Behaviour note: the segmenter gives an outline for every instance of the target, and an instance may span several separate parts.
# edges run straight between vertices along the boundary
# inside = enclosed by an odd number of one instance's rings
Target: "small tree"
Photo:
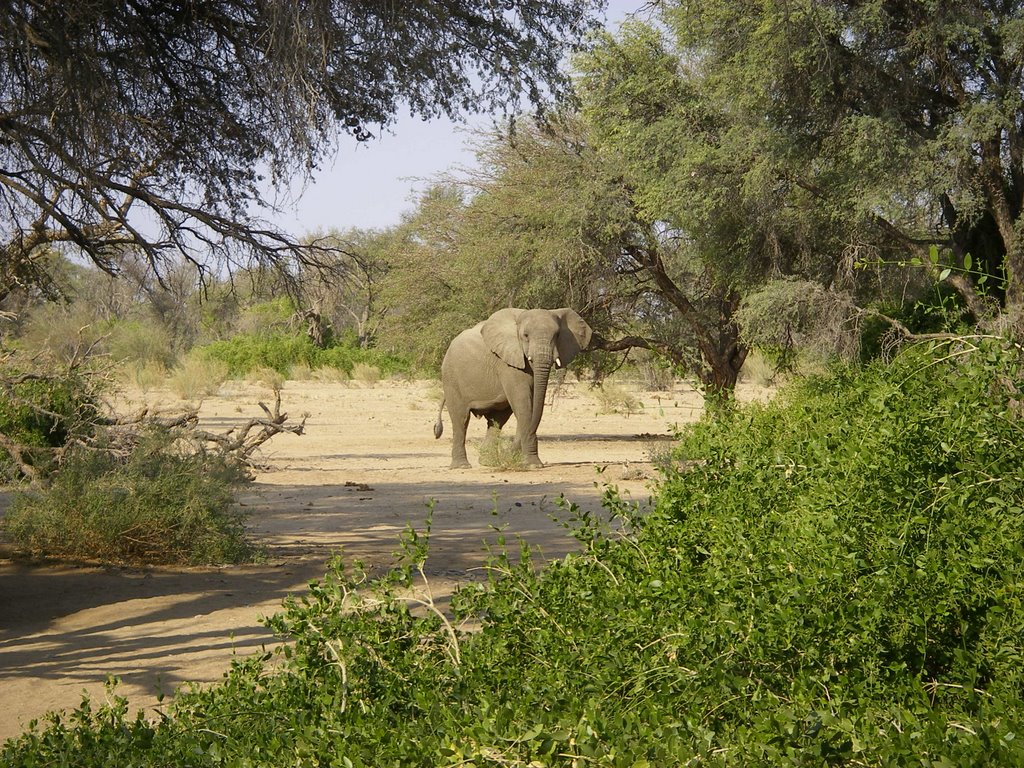
[[[298,267],[298,277],[296,282],[297,302],[307,323],[307,333],[316,346],[325,347],[332,333],[348,329],[355,334],[359,347],[367,347],[373,342],[386,308],[380,297],[381,287],[388,269],[388,259],[396,236],[394,230],[364,230],[354,229],[346,232],[333,231],[324,236],[317,235],[312,238],[330,244],[334,254],[330,261],[316,269]]]

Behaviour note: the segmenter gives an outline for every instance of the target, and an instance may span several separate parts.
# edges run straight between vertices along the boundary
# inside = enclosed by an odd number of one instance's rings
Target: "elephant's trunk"
[[[548,355],[543,356],[537,355],[530,361],[533,369],[533,404],[529,433],[535,447],[536,433],[543,415],[549,378],[553,362],[552,356]]]

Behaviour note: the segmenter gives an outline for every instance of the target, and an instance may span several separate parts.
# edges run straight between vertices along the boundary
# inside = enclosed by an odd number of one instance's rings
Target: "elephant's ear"
[[[519,340],[517,322],[524,309],[506,308],[496,312],[481,325],[481,332],[488,347],[507,364],[518,369],[525,369],[526,365],[525,356]]]
[[[581,316],[571,308],[560,308],[551,311],[558,318],[562,328],[557,337],[558,354],[562,367],[567,366],[576,356],[580,352],[589,346],[593,332],[591,328]]]

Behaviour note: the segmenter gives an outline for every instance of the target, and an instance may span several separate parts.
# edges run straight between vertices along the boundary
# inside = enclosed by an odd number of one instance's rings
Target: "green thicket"
[[[682,435],[651,514],[642,517],[609,490],[606,504],[621,517],[625,532],[608,532],[592,515],[573,510],[581,551],[538,571],[526,556],[516,565],[499,556],[488,585],[471,585],[455,596],[452,625],[424,599],[414,616],[416,567],[425,554],[423,536],[407,535],[409,565],[375,581],[340,564],[269,624],[292,640],[277,653],[238,662],[217,687],[179,695],[168,718],[154,724],[128,717],[123,700],[97,712],[86,708],[7,745],[0,757],[10,767],[51,764],[395,766],[420,765],[865,765],[1009,765],[1024,762],[1023,725],[1024,530],[1022,353],[996,340],[967,339],[908,351],[889,367],[839,373],[798,385],[778,402],[702,423]],[[456,631],[462,619],[480,622],[478,632]]]
[[[96,395],[86,384],[80,375],[74,372],[50,376],[15,370],[3,365],[4,384],[0,391],[0,436],[4,437],[0,445],[0,480],[9,481],[20,476],[24,470],[19,463],[40,472],[47,472],[54,461],[53,452],[71,440],[89,436],[92,432],[91,418],[95,416],[97,409]],[[16,462],[9,451],[12,444],[22,451]]]
[[[241,465],[228,455],[200,450],[192,443],[180,444],[181,435],[167,429],[153,427],[138,443],[122,450],[83,445],[67,452],[60,468],[46,487],[19,491],[1,523],[5,533],[22,549],[34,555],[118,563],[142,563],[215,564],[251,561],[257,552],[245,532],[243,515],[233,500],[234,489],[246,479]]]
[[[225,451],[209,451],[187,429],[109,418],[101,406],[107,389],[104,378],[86,366],[60,369],[54,364],[12,356],[0,368],[0,479],[16,484],[12,502],[0,520],[0,532],[20,550],[33,556],[99,561],[111,563],[217,563],[249,561],[257,553],[248,538],[233,493],[246,476],[239,457]]]
[[[229,376],[239,376],[262,367],[272,368],[287,377],[294,366],[302,365],[314,368],[329,367],[339,369],[350,375],[355,365],[361,363],[377,366],[385,375],[409,372],[410,367],[408,363],[397,357],[372,348],[362,348],[350,334],[334,340],[323,348],[316,346],[306,335],[299,333],[260,334],[240,334],[227,339],[216,341],[199,349],[202,354],[227,364]]]

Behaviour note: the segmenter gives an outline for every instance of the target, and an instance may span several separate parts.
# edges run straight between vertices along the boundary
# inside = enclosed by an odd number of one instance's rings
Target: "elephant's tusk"
[[[562,366],[562,362],[561,364],[560,358],[556,357],[555,360],[556,368],[561,368]]]

